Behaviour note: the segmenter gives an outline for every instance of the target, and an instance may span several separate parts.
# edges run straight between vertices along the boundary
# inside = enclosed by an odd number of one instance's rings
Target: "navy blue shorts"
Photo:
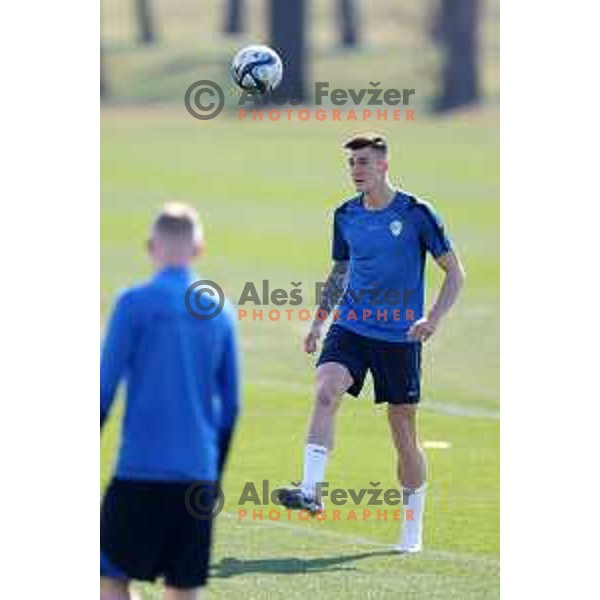
[[[420,398],[421,346],[420,342],[389,342],[363,336],[355,333],[337,324],[333,324],[327,333],[317,365],[328,363],[338,363],[344,365],[349,371],[353,379],[353,384],[346,392],[357,397],[362,389],[367,372],[370,371],[373,379],[376,403],[405,404],[417,404]]]
[[[212,518],[198,518],[198,511],[188,509],[186,493],[195,482],[168,482],[125,480],[115,478],[110,484],[103,499],[101,510],[101,576],[119,579],[151,581],[163,576],[166,586],[184,589],[202,587],[206,582],[209,566],[212,526]]]

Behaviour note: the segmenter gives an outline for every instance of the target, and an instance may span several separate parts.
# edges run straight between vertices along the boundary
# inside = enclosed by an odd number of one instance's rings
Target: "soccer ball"
[[[253,91],[263,94],[268,91],[272,91],[281,81],[283,73],[283,65],[280,56],[270,47],[263,45],[252,45],[241,49],[235,56],[231,65],[231,74],[236,84],[246,91]]]

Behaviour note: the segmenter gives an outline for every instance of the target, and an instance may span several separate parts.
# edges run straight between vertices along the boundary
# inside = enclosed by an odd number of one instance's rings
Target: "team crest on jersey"
[[[395,220],[390,223],[390,230],[393,236],[395,237],[399,236],[402,230],[402,222],[398,220]]]

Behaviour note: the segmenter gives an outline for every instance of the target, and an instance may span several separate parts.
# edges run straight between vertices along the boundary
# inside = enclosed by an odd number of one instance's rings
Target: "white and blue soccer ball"
[[[235,56],[231,65],[231,74],[236,84],[244,90],[257,92],[263,94],[276,88],[282,79],[283,71],[283,65],[279,54],[270,47],[263,45],[252,45],[241,49]]]

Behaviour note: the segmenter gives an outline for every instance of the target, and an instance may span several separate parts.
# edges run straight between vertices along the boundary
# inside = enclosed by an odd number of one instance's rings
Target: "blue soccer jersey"
[[[100,403],[101,425],[109,412],[119,382],[124,379],[128,387],[116,476],[121,479],[169,481],[218,480],[219,466],[235,423],[239,408],[238,355],[234,318],[228,305],[212,320],[198,320],[189,313],[185,305],[186,289],[198,278],[185,268],[166,268],[145,284],[127,290],[117,301],[107,329],[101,358]]]
[[[424,272],[427,251],[436,258],[451,250],[451,245],[440,220],[429,205],[416,199],[404,192],[398,191],[390,203],[384,209],[370,210],[364,207],[362,193],[335,209],[332,256],[335,261],[349,261],[349,274],[348,287],[337,308],[332,314],[334,321],[344,327],[361,335],[392,342],[402,342],[409,341],[407,334],[413,323],[423,316],[424,294]]]

